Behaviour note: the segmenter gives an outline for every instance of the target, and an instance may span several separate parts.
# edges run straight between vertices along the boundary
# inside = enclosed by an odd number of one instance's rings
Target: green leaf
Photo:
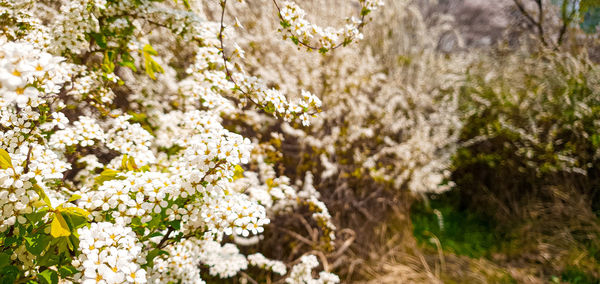
[[[128,61],[121,61],[117,63],[123,67],[127,67],[130,68],[133,72],[137,72],[137,69],[134,62]]]
[[[136,166],[135,160],[132,156],[124,155],[123,155],[121,163],[121,167],[129,171],[134,171],[138,169],[137,164]]]
[[[20,245],[22,242],[22,241],[19,237],[15,236],[9,236],[11,237],[6,237],[3,242],[2,247],[9,247],[16,243]]]
[[[63,216],[73,230],[83,227],[88,224],[88,220],[87,215],[90,214],[86,211],[82,209],[79,209],[86,212],[77,212],[73,210],[67,211],[68,212],[63,211]]]
[[[42,219],[48,212],[48,207],[45,207],[33,213],[27,214],[24,216],[33,224],[35,224],[41,221],[42,221]]]
[[[367,15],[372,11],[366,8],[363,8],[361,11],[361,16],[363,16],[363,17]]]
[[[90,33],[90,35],[95,41],[97,45],[103,49],[107,49],[106,38],[102,33]]]
[[[54,218],[51,224],[51,235],[56,238],[72,235],[69,227],[66,221],[60,212],[56,212],[54,215]]]
[[[38,274],[38,280],[39,278],[41,284],[57,284],[59,280],[58,275],[59,274],[55,271],[50,269],[47,269],[42,272]]]
[[[147,45],[146,45],[143,50],[143,54],[144,60],[145,70],[149,77],[153,79],[153,80],[157,80],[156,79],[155,73],[163,73],[164,69],[153,59],[151,55],[158,55],[158,54],[151,46]]]
[[[49,235],[42,234],[38,234],[32,237],[25,237],[26,242],[25,243],[27,251],[35,255],[39,255],[47,248],[50,243],[52,239]]]
[[[600,134],[594,134],[590,136],[590,140],[593,146],[596,147],[600,147]]]
[[[154,237],[163,236],[164,234],[160,232],[154,232],[146,236],[144,236],[144,240],[146,240]]]
[[[78,271],[76,268],[70,265],[66,265],[58,268],[58,271],[61,277],[68,277],[73,275],[77,273]]]
[[[0,148],[0,169],[2,169],[13,168],[12,161],[8,152],[3,149]]]
[[[158,249],[154,249],[149,252],[146,257],[147,264],[145,264],[149,267],[152,267],[154,258],[155,258],[160,255],[168,255],[168,252]]]
[[[107,51],[104,56],[102,66],[101,66],[104,72],[105,71],[107,73],[112,73],[114,70],[115,66],[112,60],[113,60],[113,52]]]
[[[129,155],[127,166],[128,166],[128,170],[132,171],[138,169],[138,166],[136,165],[134,157],[130,156]]]
[[[69,236],[64,238],[70,251],[74,251],[74,247],[75,248],[72,240],[70,239],[74,236],[72,235]]]
[[[43,266],[48,267],[56,265],[60,262],[60,258],[58,254],[54,253],[47,253],[42,256],[37,257],[36,260],[36,264],[39,266]],[[57,244],[60,239],[54,239],[51,243],[51,247],[53,247]]]
[[[10,264],[11,258],[10,260],[10,255],[6,253],[2,252],[1,254],[0,252],[0,268],[2,268]]]
[[[295,45],[298,45],[299,43],[299,39],[295,36],[291,36],[291,39]]]
[[[283,28],[287,28],[291,27],[291,25],[288,21],[282,20],[281,22],[280,20],[280,24]]]
[[[121,163],[121,168],[125,170],[128,169],[127,160],[128,155],[126,154],[124,155],[123,155]]]
[[[162,224],[162,219],[160,215],[156,215],[147,223],[149,228],[155,228]]]
[[[4,267],[0,269],[0,283],[3,284],[13,284],[19,274],[19,270],[17,267],[13,266],[4,266]]]
[[[172,221],[167,223],[167,224],[172,227],[172,228],[176,230],[180,230],[181,226],[181,222],[179,220],[176,220]]]

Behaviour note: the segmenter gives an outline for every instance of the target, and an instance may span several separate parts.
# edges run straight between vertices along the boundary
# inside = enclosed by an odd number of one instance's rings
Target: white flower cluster
[[[150,283],[168,283],[172,282],[191,283],[205,283],[200,278],[200,274],[199,263],[208,266],[210,275],[222,278],[228,278],[236,275],[239,271],[247,269],[248,263],[245,256],[239,253],[238,248],[232,244],[227,244],[221,245],[220,243],[213,241],[193,239],[188,239],[176,245],[171,245],[166,248],[168,252],[169,257],[160,257],[156,259],[154,267],[150,274]]]
[[[335,234],[336,226],[332,222],[332,218],[327,207],[323,202],[319,200],[320,194],[313,185],[313,176],[311,172],[307,172],[305,178],[302,191],[298,192],[298,196],[307,203],[314,213],[312,215],[313,219],[321,225],[323,229],[326,229],[326,234],[332,244],[335,239]]]
[[[232,110],[232,103],[220,94],[231,90],[237,90],[243,101],[248,100],[276,116],[281,116],[287,121],[291,121],[296,117],[300,118],[303,125],[309,126],[309,113],[318,111],[322,104],[320,98],[302,89],[300,99],[292,101],[288,100],[282,92],[273,88],[269,88],[257,77],[249,76],[242,72],[232,72],[230,82],[227,78],[229,71],[214,70],[214,66],[223,66],[223,59],[219,56],[220,50],[216,47],[203,47],[198,49],[196,56],[196,62],[186,70],[192,76],[181,81],[179,89],[182,94],[184,103],[188,107],[197,105],[220,112]]]
[[[227,278],[236,275],[238,272],[247,268],[248,262],[244,255],[240,254],[238,249],[235,245],[228,243],[222,246],[218,243],[213,241],[206,241],[201,244],[200,262],[209,267],[209,273],[214,276],[218,276],[222,278]]]
[[[80,241],[80,249],[82,253],[74,263],[82,268],[82,272],[79,280],[83,283],[147,283],[146,271],[139,266],[145,263],[145,255],[142,250],[142,245],[138,243],[136,234],[128,227],[106,222],[100,222],[98,223],[92,223],[89,228],[82,228],[78,230]]]
[[[362,19],[352,17],[346,20],[347,22],[343,28],[337,29],[330,27],[324,28],[311,23],[305,19],[306,14],[304,10],[300,8],[297,4],[291,1],[284,1],[279,11],[280,16],[283,21],[281,31],[284,32],[293,39],[296,44],[301,42],[309,49],[322,49],[326,50],[348,44],[356,40],[360,40],[364,37],[359,30],[363,22],[365,15],[383,5],[383,0],[361,0],[361,13]],[[311,42],[317,42],[319,47],[313,47]]]
[[[319,200],[320,195],[313,185],[313,177],[311,173],[307,171],[304,182],[297,181],[296,185],[291,185],[289,177],[285,176],[277,176],[272,165],[264,162],[265,150],[265,145],[257,145],[258,151],[252,157],[252,162],[256,164],[258,168],[258,172],[245,172],[243,177],[237,180],[232,184],[235,191],[240,192],[246,192],[250,198],[258,202],[265,207],[269,217],[272,218],[280,214],[288,213],[302,205],[306,206],[313,212],[312,217],[323,231],[326,239],[330,245],[334,245],[336,226],[332,223],[332,218],[327,207],[323,202]],[[301,190],[296,189],[301,186]]]
[[[32,107],[36,107],[44,102],[51,97],[56,96],[59,92],[62,84],[69,79],[70,71],[62,62],[64,58],[54,56],[48,53],[40,51],[30,44],[23,42],[6,42],[0,36],[0,92],[2,96],[0,99],[0,107],[6,104],[16,103],[19,108]]]
[[[61,179],[65,171],[70,168],[70,165],[62,161],[58,160],[58,156],[54,152],[39,145],[32,144],[28,146],[20,146],[18,153],[10,154],[12,166],[5,169],[0,169],[0,231],[4,231],[17,222],[25,224],[26,220],[23,214],[33,213],[34,204],[40,199],[39,193],[33,189],[33,185],[31,181],[35,181],[41,188],[45,188],[45,183],[52,180]],[[28,158],[27,170],[23,165]]]
[[[103,72],[97,71],[81,70],[78,75],[74,80],[73,85],[68,90],[68,95],[69,95],[78,100],[88,100],[90,105],[102,108],[103,105],[112,103],[115,97],[115,95],[112,89],[106,87],[102,77],[105,76],[111,81],[115,80],[114,74],[104,74]]]
[[[149,283],[186,283],[203,284],[205,283],[200,277],[199,259],[202,252],[199,245],[200,241],[193,239],[187,239],[176,245],[168,245],[165,249],[168,253],[168,257],[157,257],[154,261],[154,266],[149,272]]]
[[[268,270],[273,271],[273,272],[281,275],[285,275],[287,271],[285,264],[283,262],[269,259],[265,257],[260,253],[256,253],[247,256],[247,261],[248,259],[249,264]]]
[[[233,189],[239,192],[246,192],[251,199],[256,201],[265,207],[271,217],[281,212],[288,212],[294,208],[298,202],[297,190],[291,185],[289,177],[285,176],[277,176],[272,164],[265,163],[262,153],[256,152],[252,156],[252,162],[256,164],[259,169],[255,172],[244,172],[244,176],[240,178],[233,183]],[[257,150],[261,149],[262,145],[257,145]]]
[[[39,199],[39,195],[31,188],[32,184],[28,181],[35,176],[32,172],[23,173],[23,167],[19,166],[15,166],[0,171],[0,232],[4,232],[18,221],[20,223],[25,223],[26,219],[22,215],[33,212],[33,208],[32,204]]]
[[[266,108],[275,115],[277,114],[283,117],[285,121],[292,121],[293,117],[298,115],[304,127],[310,125],[309,118],[307,111],[312,110],[317,111],[321,106],[321,100],[316,96],[307,91],[302,90],[302,97],[299,101],[289,102],[282,92],[272,88],[270,89],[260,80],[256,77],[247,75],[240,73],[234,73],[233,78],[243,90],[254,95],[251,99],[257,104]]]
[[[227,235],[235,234],[247,237],[250,233],[255,234],[261,234],[264,230],[263,225],[267,224],[270,222],[266,215],[265,208],[249,200],[247,196],[243,194],[231,194],[216,198],[208,198],[204,206],[199,209],[200,214],[209,234],[219,235],[224,232]],[[192,213],[197,213],[195,209]]]
[[[135,162],[142,165],[154,163],[156,159],[154,155],[150,149],[151,143],[154,138],[147,130],[143,129],[141,125],[137,123],[129,123],[128,120],[132,117],[129,115],[122,115],[114,120],[112,128],[106,133],[107,140],[105,145],[110,149],[112,149],[135,158]]]
[[[106,137],[104,132],[100,126],[99,126],[94,118],[84,116],[80,116],[77,121],[73,122],[73,126],[67,126],[68,120],[62,113],[58,113],[54,121],[62,130],[59,130],[50,138],[49,145],[60,150],[65,150],[66,147],[76,145],[83,147],[93,146],[96,142],[104,142]]]
[[[300,258],[300,262],[292,267],[289,277],[285,279],[286,283],[293,284],[332,284],[339,283],[340,281],[339,277],[333,274],[323,271],[319,273],[319,279],[314,279],[312,275],[312,270],[320,265],[315,255],[305,255]]]
[[[112,180],[104,182],[97,190],[89,190],[84,188],[81,193],[81,197],[80,206],[91,212],[91,215],[95,221],[102,221],[107,218],[114,219],[116,223],[126,225],[130,224],[133,218],[140,217],[143,222],[147,222],[152,218],[153,214],[160,214],[169,204],[167,197],[176,198],[178,190],[176,183],[170,181],[167,174],[155,172],[144,172],[138,173],[128,172],[121,175],[122,180]]]
[[[91,1],[81,0],[79,1],[70,1],[62,4],[60,10],[60,16],[57,20],[52,28],[52,33],[56,42],[53,46],[60,52],[67,50],[78,53],[87,48],[87,44],[86,33],[99,31],[99,23],[94,11],[106,9],[106,0]]]

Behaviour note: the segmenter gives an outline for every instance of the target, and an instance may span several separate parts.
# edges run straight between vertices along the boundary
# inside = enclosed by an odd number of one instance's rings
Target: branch
[[[29,169],[29,167],[31,156],[32,148],[32,144],[30,144],[29,147],[26,159],[26,163],[24,168],[23,173],[27,173]]]
[[[158,243],[157,247],[158,249],[162,249],[167,241],[170,235],[174,230],[171,226],[169,226],[167,232],[163,237],[159,243]]]
[[[542,0],[536,0],[536,4],[537,2],[539,12],[538,13],[538,29],[539,35],[541,40],[544,45],[547,45],[547,43],[545,39],[545,35],[543,26],[544,22],[544,15],[543,4]],[[567,0],[562,0],[565,1]]]
[[[220,19],[220,28],[218,36],[218,39],[220,43],[220,49],[222,56],[223,62],[223,66],[225,70],[226,76],[228,81],[232,82],[235,86],[235,90],[239,91],[240,93],[252,103],[262,109],[263,109],[267,106],[258,102],[253,99],[250,93],[251,91],[244,90],[241,85],[236,82],[232,75],[232,73],[229,68],[227,63],[229,61],[225,53],[223,33],[225,29],[224,20],[224,15],[225,13],[227,0],[221,0],[221,7],[222,9]],[[317,114],[315,112],[308,112],[305,114],[312,115]]]
[[[253,284],[258,284],[258,282],[249,276],[249,275],[242,271],[240,271],[240,273],[242,276]]]
[[[561,15],[563,23],[561,27],[557,41],[557,47],[562,45],[564,38],[565,35],[568,27],[573,20],[576,13],[576,6],[575,8],[576,3],[577,2],[573,1],[572,11],[567,16],[567,5],[568,5],[566,0],[563,0],[563,3],[561,7]]]
[[[262,107],[262,105],[254,101],[248,93],[242,89],[240,85],[236,82],[231,73],[227,65],[228,60],[225,53],[224,44],[223,33],[225,29],[224,22],[224,17],[226,6],[227,0],[221,0],[221,7],[222,9],[220,19],[220,28],[219,32],[218,37],[220,44],[220,48],[222,55],[223,63],[226,74],[229,81],[233,83],[240,92],[251,102],[257,106]]]
[[[513,1],[521,13],[537,30],[541,41],[544,46],[548,45],[545,39],[544,32],[543,28],[540,22],[536,21],[530,13],[528,12],[520,1],[521,0],[513,0]],[[542,19],[543,18],[543,14],[541,11],[542,7],[541,0],[535,0],[538,4],[538,9],[539,7],[540,11],[538,19]]]

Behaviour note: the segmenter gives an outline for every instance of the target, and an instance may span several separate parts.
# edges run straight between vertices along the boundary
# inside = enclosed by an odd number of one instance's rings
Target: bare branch
[[[520,0],[513,0],[513,1],[523,16],[537,29],[540,40],[544,46],[548,46],[545,36],[544,30],[542,25],[543,23],[543,7],[542,0],[535,0],[537,4],[539,12],[538,15],[538,20],[536,21],[532,15],[528,12],[523,4]]]

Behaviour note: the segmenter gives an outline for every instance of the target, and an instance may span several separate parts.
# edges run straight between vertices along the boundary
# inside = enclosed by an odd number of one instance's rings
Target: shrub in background
[[[515,241],[522,251],[532,250],[541,256],[539,262],[548,264],[541,270],[552,274],[576,260],[575,254],[585,252],[586,256],[575,263],[598,278],[596,267],[600,261],[600,226],[597,220],[600,201],[600,68],[583,54],[578,56],[545,51],[536,54],[517,52],[481,56],[469,69],[460,104],[464,115],[459,148],[453,160],[453,179],[458,186],[448,195],[459,209],[489,216],[506,239]]]

